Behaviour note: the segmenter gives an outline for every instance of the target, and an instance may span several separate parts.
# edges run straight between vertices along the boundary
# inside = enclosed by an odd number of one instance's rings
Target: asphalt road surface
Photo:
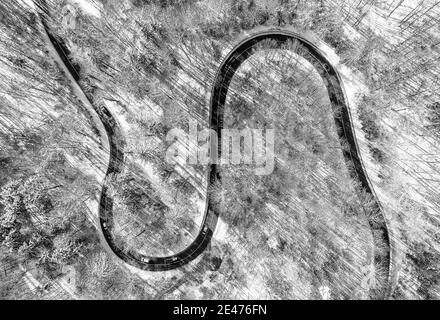
[[[352,178],[360,182],[364,190],[371,195],[375,201],[374,205],[379,212],[383,211],[367,175],[360,156],[350,114],[340,76],[325,56],[316,46],[300,35],[289,31],[275,29],[268,31],[260,32],[248,37],[235,46],[221,64],[216,76],[211,95],[210,106],[210,127],[217,132],[219,139],[218,157],[221,157],[221,132],[224,114],[225,103],[229,86],[233,76],[243,62],[256,52],[257,45],[269,39],[274,46],[282,49],[289,41],[296,40],[305,50],[303,57],[313,65],[325,81],[331,104],[334,111],[334,120],[337,127],[340,140],[348,142],[349,148],[342,153],[347,162],[352,164],[350,172]],[[203,253],[212,238],[218,219],[218,214],[207,199],[202,225],[199,233],[193,242],[186,249],[173,255],[165,257],[158,257],[144,256],[136,252],[124,250],[115,244],[113,232],[113,200],[104,185],[101,193],[99,214],[102,233],[113,253],[125,262],[142,270],[155,271],[163,271],[178,268],[190,262]],[[121,173],[124,163],[124,139],[116,119],[105,105],[95,105],[91,103],[105,128],[110,147],[110,157],[106,175]],[[380,230],[383,236],[379,239],[380,243],[388,249],[388,256],[374,256],[376,264],[380,265],[382,269],[387,271],[389,280],[382,292],[385,298],[391,294],[391,272],[392,252],[390,248],[390,236],[386,220],[382,213],[379,220],[372,221],[369,218],[369,224],[372,230]],[[42,17],[43,22],[50,40],[73,77],[77,82],[78,76],[63,47],[51,33]],[[217,167],[214,163],[208,170],[208,181],[210,184],[220,181]],[[40,9],[45,10],[43,1],[39,1]]]

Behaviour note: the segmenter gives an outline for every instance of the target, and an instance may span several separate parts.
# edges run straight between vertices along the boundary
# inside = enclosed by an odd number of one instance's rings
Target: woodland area
[[[359,1],[301,0],[46,0],[47,13],[34,1],[0,1],[0,299],[228,299],[379,299],[390,276],[394,284],[392,299],[440,299],[440,243],[439,235],[440,194],[439,154],[440,124],[439,69],[440,47],[440,6],[431,1],[363,0]],[[347,146],[339,142],[325,82],[298,51],[263,48],[243,63],[232,79],[226,101],[224,128],[275,129],[275,167],[272,175],[255,176],[252,167],[243,165],[221,168],[222,184],[208,186],[206,165],[171,164],[164,161],[168,146],[167,133],[176,127],[188,132],[190,120],[196,120],[200,130],[209,126],[209,103],[214,79],[222,60],[245,34],[271,27],[291,29],[302,34],[313,34],[320,47],[336,64],[344,84],[364,162],[392,234],[393,274],[383,271],[379,257],[388,254],[367,222],[376,218],[371,199],[349,175],[342,153]],[[109,253],[100,237],[99,202],[103,185],[113,200],[112,234],[119,248],[145,256],[164,256],[181,251],[195,239],[200,230],[208,194],[221,218],[213,239],[201,257],[182,268],[165,273],[136,271]],[[124,153],[121,172],[106,176],[109,150],[103,147],[104,139],[89,112],[87,102],[100,114],[108,109],[120,130],[115,136]],[[42,17],[68,57],[74,79],[70,79],[47,44]],[[188,145],[183,147],[188,154],[201,146]],[[74,280],[67,280],[71,269]]]

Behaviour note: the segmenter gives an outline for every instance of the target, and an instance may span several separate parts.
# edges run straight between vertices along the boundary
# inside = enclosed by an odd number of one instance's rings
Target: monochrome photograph
[[[440,300],[440,0],[0,0],[0,300],[120,300],[168,302],[156,305],[164,315],[197,318],[242,316],[267,317],[276,309],[271,301],[315,300]]]

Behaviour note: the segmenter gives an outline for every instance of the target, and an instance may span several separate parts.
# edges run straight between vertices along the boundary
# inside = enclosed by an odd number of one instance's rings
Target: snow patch
[[[213,238],[218,241],[223,242],[226,238],[226,237],[228,230],[228,226],[224,221],[223,219],[219,217],[217,223],[214,234],[213,233]]]
[[[320,286],[319,289],[320,294],[323,300],[329,300],[330,298],[330,288],[327,286]]]
[[[99,18],[101,17],[101,14],[99,8],[98,8],[89,1],[87,0],[69,0],[70,3],[80,8],[83,13]]]

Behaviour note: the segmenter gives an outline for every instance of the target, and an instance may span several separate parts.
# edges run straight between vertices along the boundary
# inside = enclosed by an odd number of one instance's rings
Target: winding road
[[[314,66],[324,80],[333,110],[335,122],[340,140],[348,142],[349,148],[343,152],[345,161],[352,164],[350,172],[351,177],[359,182],[365,191],[373,197],[375,209],[379,212],[384,213],[372,187],[361,159],[350,112],[340,76],[322,52],[313,44],[304,37],[293,32],[278,29],[260,32],[248,37],[235,46],[222,62],[217,72],[211,94],[209,127],[217,132],[219,139],[218,157],[221,157],[221,132],[223,121],[225,103],[229,85],[234,74],[243,62],[256,52],[257,47],[271,39],[272,47],[283,49],[290,41],[296,41],[305,49],[302,56]],[[218,221],[218,213],[212,208],[208,194],[201,229],[192,244],[182,251],[171,256],[163,257],[155,257],[143,256],[136,252],[123,250],[116,245],[113,231],[113,200],[104,185],[101,192],[99,217],[102,234],[111,250],[114,254],[128,264],[146,271],[162,271],[174,269],[183,266],[201,255],[210,242]],[[117,174],[122,171],[124,163],[124,139],[117,121],[105,105],[96,105],[89,101],[94,110],[90,111],[98,115],[100,123],[96,125],[105,127],[105,139],[108,143],[110,154],[106,175]],[[388,281],[382,291],[385,299],[389,297],[392,291],[391,278],[392,253],[390,246],[390,237],[385,217],[382,213],[379,218],[373,221],[367,216],[371,230],[381,231],[373,234],[382,234],[381,239],[374,239],[387,249],[388,254],[384,256],[375,254],[375,264],[388,273]],[[47,35],[70,73],[76,72],[63,48],[52,35],[45,22],[45,17],[41,16]],[[217,167],[214,163],[209,169],[207,175],[207,185],[212,184],[221,180]],[[44,11],[44,1],[40,0],[37,6]],[[78,77],[72,74],[76,82]]]

